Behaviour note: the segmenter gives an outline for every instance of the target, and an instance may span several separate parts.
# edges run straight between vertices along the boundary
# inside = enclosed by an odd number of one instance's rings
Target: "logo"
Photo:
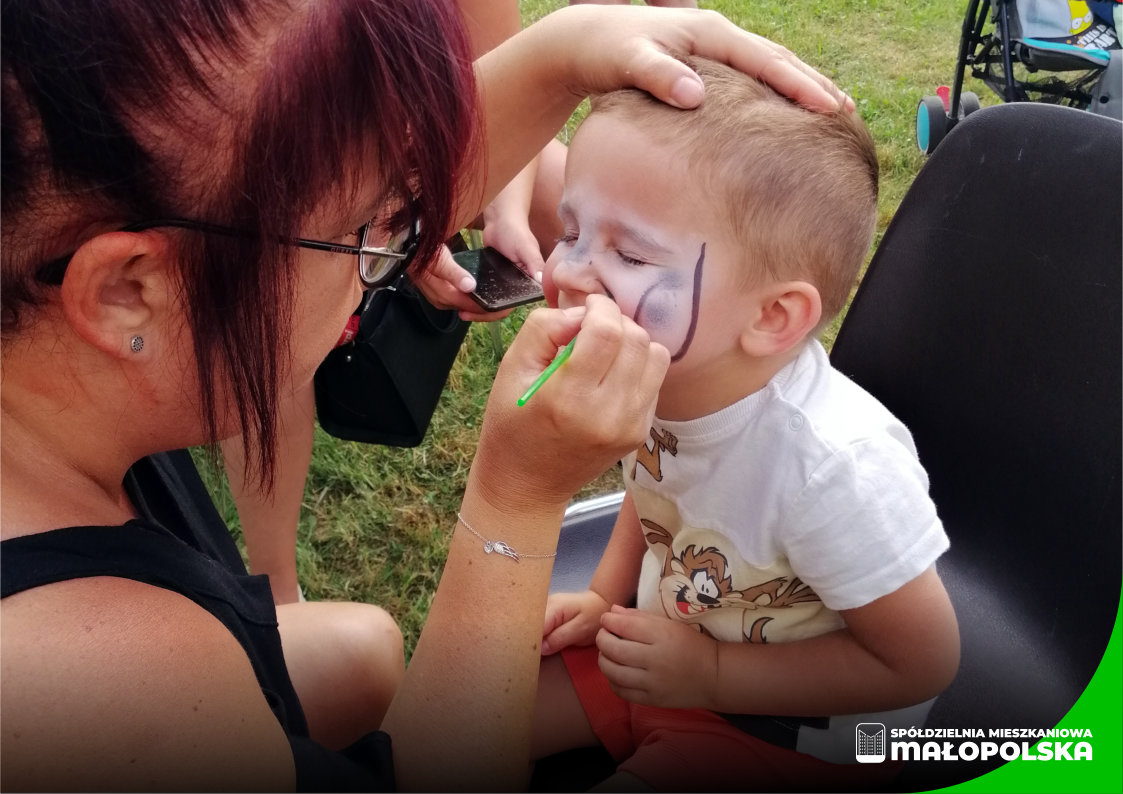
[[[886,726],[881,723],[859,723],[855,729],[855,758],[860,763],[879,763],[886,761]]]

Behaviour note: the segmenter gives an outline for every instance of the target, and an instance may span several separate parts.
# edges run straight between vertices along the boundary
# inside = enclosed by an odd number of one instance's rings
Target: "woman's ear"
[[[84,341],[108,355],[124,358],[134,355],[147,344],[155,343],[158,330],[163,324],[171,283],[166,238],[155,232],[112,232],[96,236],[79,247],[69,262],[61,288],[62,309],[67,321]]]
[[[748,355],[761,358],[784,353],[803,341],[818,325],[822,312],[821,299],[817,288],[805,281],[788,281],[769,284],[757,291],[757,300],[752,313],[741,334],[741,347]]]

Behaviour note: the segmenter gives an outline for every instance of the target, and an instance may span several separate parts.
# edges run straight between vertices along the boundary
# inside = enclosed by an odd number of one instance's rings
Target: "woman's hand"
[[[853,104],[825,77],[809,67],[782,46],[740,28],[716,12],[683,9],[577,5],[565,8],[541,20],[552,25],[556,57],[570,60],[565,70],[574,75],[573,90],[582,95],[633,86],[647,91],[667,103],[684,108],[696,107],[702,101],[703,87],[701,80],[685,65],[671,57],[671,53],[699,55],[723,62],[766,82],[777,91],[814,110],[833,111],[844,105],[852,110]]]
[[[464,269],[457,264],[447,246],[442,246],[436,262],[419,275],[411,277],[413,283],[432,305],[440,309],[455,309],[459,311],[460,319],[470,321],[492,321],[501,319],[510,314],[510,309],[497,312],[485,312],[469,295],[476,287],[475,279]]]
[[[704,89],[700,77],[672,54],[694,54],[720,61],[769,83],[774,89],[811,109],[832,113],[842,107],[852,110],[854,105],[828,79],[799,60],[784,47],[741,29],[715,11],[583,4],[558,9],[476,60],[477,83],[485,118],[486,161],[464,181],[456,228],[469,222],[523,168],[562,127],[580,100],[588,95],[636,86],[679,108],[694,108],[702,102]]]
[[[645,0],[647,5],[653,6],[673,8],[697,8],[697,0]],[[626,5],[630,4],[630,0],[569,0],[571,5],[575,5],[589,3],[593,3],[605,5]]]
[[[669,353],[604,296],[591,295],[585,306],[562,310],[540,309],[532,312],[503,359],[490,396],[471,480],[491,505],[517,515],[519,510],[542,505],[564,505],[580,488],[641,443],[648,433],[658,392],[669,363]],[[578,337],[572,355],[523,407],[515,403],[576,333]]]

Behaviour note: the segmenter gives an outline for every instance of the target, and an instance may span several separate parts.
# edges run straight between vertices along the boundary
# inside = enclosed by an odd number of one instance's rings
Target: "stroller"
[[[1119,0],[969,0],[963,25],[954,81],[950,91],[945,87],[935,96],[925,96],[918,104],[916,130],[918,147],[929,155],[948,132],[963,117],[981,108],[978,94],[962,90],[968,72],[988,86],[1005,102],[1039,102],[1064,105],[1123,120],[1123,55],[1117,31],[1123,6]]]

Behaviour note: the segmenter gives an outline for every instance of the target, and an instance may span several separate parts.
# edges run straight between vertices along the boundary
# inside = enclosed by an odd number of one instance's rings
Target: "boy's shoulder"
[[[807,425],[828,447],[843,448],[861,441],[882,437],[904,445],[912,454],[916,454],[911,434],[905,425],[875,397],[833,366],[822,344],[815,339],[807,344],[789,369],[787,378],[774,381],[777,396],[792,414],[788,424]]]

